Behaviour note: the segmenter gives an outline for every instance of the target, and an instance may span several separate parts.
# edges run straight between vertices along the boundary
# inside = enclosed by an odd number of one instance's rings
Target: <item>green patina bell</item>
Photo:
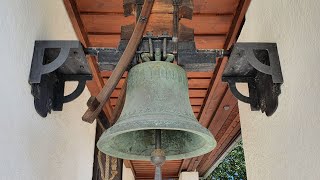
[[[128,75],[128,80],[125,104],[122,112],[116,124],[105,131],[97,143],[99,150],[111,156],[131,160],[150,160],[151,155],[155,149],[155,130],[161,130],[161,149],[164,151],[166,160],[174,160],[190,158],[204,154],[211,151],[217,144],[212,134],[198,122],[194,115],[190,104],[188,92],[188,80],[184,69],[172,63],[161,61],[151,61],[137,65],[131,69]]]

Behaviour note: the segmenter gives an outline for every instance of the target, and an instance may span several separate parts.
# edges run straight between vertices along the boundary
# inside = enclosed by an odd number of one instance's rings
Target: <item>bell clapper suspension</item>
[[[161,167],[164,163],[166,159],[164,151],[161,148],[161,131],[160,129],[156,129],[155,132],[155,148],[153,152],[151,154],[151,160],[152,164],[156,167],[155,172],[155,180],[162,180]]]

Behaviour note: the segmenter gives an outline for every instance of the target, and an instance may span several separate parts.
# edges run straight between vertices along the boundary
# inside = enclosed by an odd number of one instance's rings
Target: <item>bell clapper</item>
[[[161,167],[164,163],[166,159],[164,151],[161,148],[161,131],[160,129],[156,129],[155,132],[155,148],[153,152],[151,154],[151,161],[156,168],[155,171],[155,180],[162,180]]]

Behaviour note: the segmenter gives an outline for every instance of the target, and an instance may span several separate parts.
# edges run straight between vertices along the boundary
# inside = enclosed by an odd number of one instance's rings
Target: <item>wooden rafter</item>
[[[206,99],[200,112],[199,117],[199,121],[203,126],[208,127],[210,131],[214,134],[217,133],[212,128],[210,129],[211,122],[215,127],[217,125],[214,119],[216,117],[220,117],[222,112],[217,110],[224,108],[219,106],[223,100],[228,88],[226,84],[222,82],[221,78],[225,65],[226,67],[227,59],[225,58],[223,59],[218,59],[215,71],[211,81],[212,83],[207,93]],[[245,14],[249,6],[251,0],[241,0],[238,5],[237,9],[224,46],[224,50],[230,48],[232,44],[236,41],[239,34],[241,30],[241,26],[243,23],[245,16]],[[205,162],[203,162],[204,155],[199,157],[193,158],[190,160],[186,160],[182,163],[181,170],[187,167],[187,170],[190,171],[196,170],[201,163],[207,163],[212,164],[217,160],[210,158],[205,158]],[[237,100],[231,95],[234,103]],[[226,121],[226,117],[223,118],[222,121]],[[219,150],[219,147],[214,148]],[[211,152],[212,154],[215,150]]]
[[[83,46],[88,47],[90,46],[90,43],[83,25],[83,23],[80,17],[75,0],[64,0],[64,3],[68,13],[70,19],[75,31],[78,38],[82,44]],[[95,90],[97,87],[100,91],[103,88],[104,84],[99,71],[96,58],[91,56],[87,56],[88,63],[90,67],[93,77],[93,81],[96,83],[88,82],[87,86],[91,94],[91,95],[95,94]],[[108,101],[105,106],[104,105],[103,111],[108,119],[110,120],[112,117],[112,107],[110,103],[110,101]]]

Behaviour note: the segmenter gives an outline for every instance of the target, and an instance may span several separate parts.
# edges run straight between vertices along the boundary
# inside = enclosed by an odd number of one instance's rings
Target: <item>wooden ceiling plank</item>
[[[233,109],[236,105],[237,104],[237,100],[233,95],[229,89],[228,89],[224,97],[222,102],[221,102],[215,115],[211,123],[208,128],[211,133],[215,136],[217,135],[220,129],[223,125],[231,113]],[[227,110],[223,109],[226,107],[230,108]]]
[[[222,35],[208,35],[202,36],[196,35],[194,38],[197,49],[222,49],[224,45],[226,38],[226,36]]]
[[[100,76],[100,72],[98,66],[96,58],[92,56],[87,56],[88,63],[91,70],[91,72],[93,76],[93,78],[97,85],[97,89],[98,87],[99,91],[101,91],[104,85],[104,83],[102,77]],[[103,110],[110,123],[112,123],[113,115],[113,109],[111,105],[110,100],[108,100],[103,108]]]
[[[242,26],[245,19],[245,15],[249,7],[251,0],[240,0],[237,10],[235,14],[235,17],[231,25],[228,37],[227,38],[224,48],[225,49],[229,49],[236,41],[241,31]]]
[[[162,35],[165,32],[172,36],[173,30],[173,15],[171,14],[151,14],[146,28],[145,31],[145,35],[147,31],[148,32],[152,32],[153,36],[158,36]]]
[[[236,104],[229,115],[227,119],[221,127],[219,131],[218,131],[216,136],[215,137],[218,143],[219,140],[220,142],[220,140],[229,127],[237,116],[239,115],[239,109],[237,104]]]
[[[201,162],[199,167],[198,170],[200,175],[203,175],[218,159],[232,143],[234,139],[236,139],[238,135],[239,135],[241,130],[240,126],[240,122],[239,116],[236,116],[235,120],[233,121],[232,125],[230,125],[227,131],[221,139],[217,146],[220,148],[217,148],[208,155],[208,157],[204,158],[203,159],[204,162]]]
[[[121,113],[124,106],[126,93],[127,87],[127,77],[124,81],[122,86],[123,86],[120,91],[120,93],[117,99],[117,102],[116,102],[112,116],[112,120],[111,125],[115,124],[118,119],[119,118]],[[110,103],[111,105],[111,102]]]
[[[112,71],[101,71],[100,73],[103,78],[109,78],[111,75]],[[128,72],[125,72],[122,77],[123,78],[127,77]]]
[[[222,92],[226,90],[227,86],[221,79],[224,68],[226,66],[227,60],[226,58],[222,59],[219,59],[217,62],[213,77],[212,78],[212,85],[209,89],[202,109],[199,115],[199,122],[207,128],[216,113],[218,107],[222,99]],[[225,49],[229,48],[236,40],[239,33],[241,29],[241,25],[244,19],[244,16],[247,10],[251,0],[240,0],[237,6],[237,10],[228,34],[227,39],[223,47]],[[203,157],[204,156],[198,157],[192,159],[189,165],[188,169],[196,169],[201,162]],[[219,147],[216,147],[211,153],[215,151]],[[208,158],[205,158],[205,162],[209,161]],[[196,164],[195,163],[196,159],[199,163]],[[198,159],[201,159],[200,163]]]
[[[118,34],[118,35],[113,34],[111,35],[88,35],[89,40],[92,47],[101,47],[114,48],[118,47],[120,40],[120,36],[122,35]]]
[[[200,14],[198,13],[207,14],[227,14],[234,13],[237,8],[238,3],[239,5],[239,0],[194,0],[194,14]]]
[[[197,49],[222,49],[224,45],[226,38],[226,36],[222,35],[209,35],[199,36],[199,35],[194,37]],[[118,34],[89,34],[88,36],[90,43],[92,47],[103,47],[114,48],[118,47],[120,40],[120,33]],[[206,72],[200,72],[203,73],[208,73]],[[211,73],[213,72],[208,72],[209,73],[213,74]]]
[[[204,98],[190,98],[190,101],[191,105],[202,105]]]
[[[194,15],[191,20],[186,19],[182,19],[181,18],[180,23],[190,28],[193,28],[194,30],[195,35],[207,34],[208,35],[213,34],[217,34],[226,35],[229,31],[229,29],[231,25],[233,17],[233,15]]]
[[[211,72],[187,72],[187,77],[190,79],[211,79],[213,73]]]
[[[88,33],[93,34],[105,33],[106,34],[120,34],[121,32],[121,26],[132,24],[136,21],[134,16],[125,17],[121,14],[98,15],[96,15],[88,14],[84,14],[80,16],[84,24],[84,27]]]
[[[123,13],[123,1],[121,0],[107,0],[109,1],[103,0],[77,0],[79,12],[108,12],[119,13]]]
[[[194,113],[199,113],[201,108],[201,104],[200,106],[192,106],[192,109]]]
[[[210,83],[210,79],[188,79],[188,82],[189,88],[208,88],[208,87]]]
[[[64,3],[68,14],[74,29],[77,36],[80,41],[85,47],[89,47],[90,45],[89,41],[87,37],[85,29],[78,10],[77,7],[76,1],[74,0],[63,0]]]
[[[123,162],[126,168],[131,168],[131,163],[129,161],[131,160],[123,160]]]
[[[123,14],[82,14],[81,17],[85,29],[88,33],[92,35],[101,33],[106,34],[121,34],[121,26],[126,25],[133,24],[135,21],[135,17],[133,16],[124,17]],[[194,29],[195,35],[226,35],[228,32],[232,22],[233,15],[218,15],[220,16],[212,15],[205,15],[203,16],[195,15],[192,20],[185,19],[181,19],[180,23],[186,26]],[[173,21],[172,14],[151,14],[145,32],[151,31],[155,35],[161,35],[165,30],[169,35],[172,34],[172,25]]]
[[[183,160],[179,169],[179,173],[185,171],[187,171],[187,169],[191,161],[191,157],[190,159],[185,159]]]
[[[64,3],[68,14],[77,36],[81,43],[86,47],[90,46],[90,43],[86,34],[86,32],[84,28],[83,23],[80,17],[76,2],[73,0],[64,0]],[[101,87],[101,82],[103,82],[99,74],[99,70],[94,57],[88,56],[87,59],[89,65],[93,76],[93,79],[98,87]],[[112,118],[112,108],[110,103],[109,101],[103,109],[104,112],[106,116],[109,120]],[[93,91],[91,87],[90,87],[89,91]]]
[[[232,13],[236,10],[237,6],[239,0],[222,0],[224,1],[218,0],[194,0],[194,14],[200,14],[198,13],[209,14],[228,14]],[[104,12],[123,13],[123,1],[119,0],[107,0],[109,1],[101,0],[77,0],[79,10],[82,12]],[[168,6],[171,5],[171,0],[167,0],[159,1],[156,0],[154,4],[155,6],[153,7],[155,7],[152,11],[152,13],[171,13],[172,11],[172,7]]]

